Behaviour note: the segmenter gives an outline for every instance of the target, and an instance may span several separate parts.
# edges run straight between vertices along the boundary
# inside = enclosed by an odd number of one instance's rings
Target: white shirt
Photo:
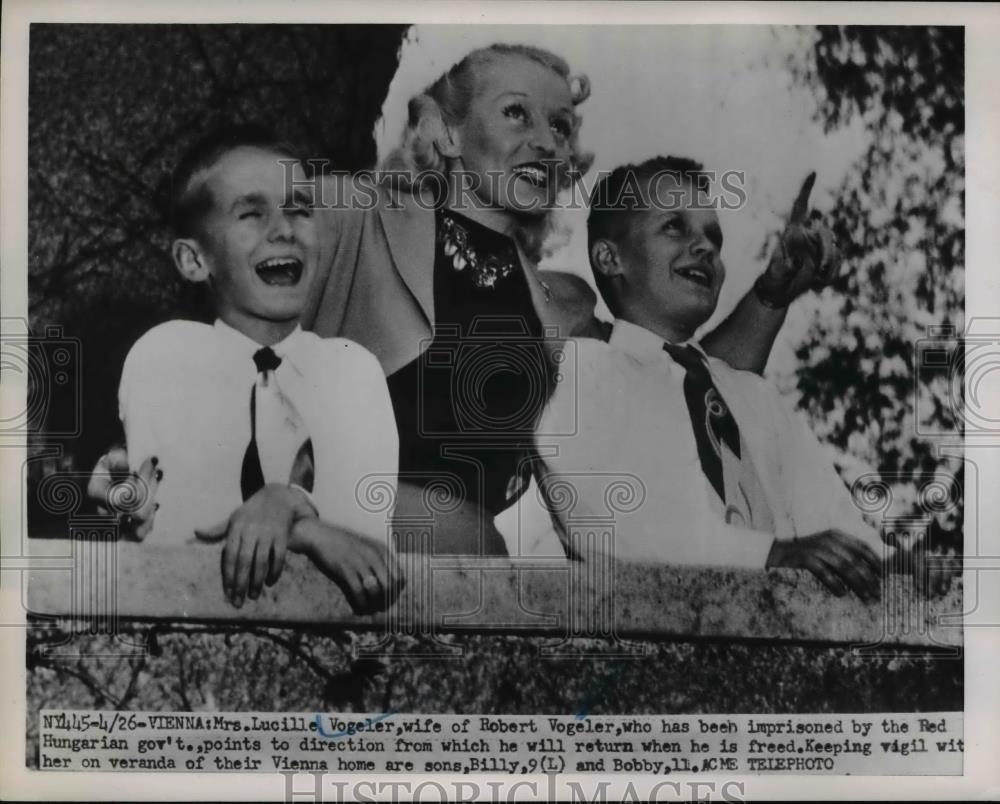
[[[164,475],[155,498],[160,504],[151,538],[166,544],[183,544],[193,539],[195,529],[206,529],[224,521],[243,503],[240,486],[243,459],[251,438],[250,395],[258,374],[252,355],[262,346],[219,320],[210,325],[187,321],[171,321],[153,328],[137,341],[126,358],[119,390],[120,415],[125,429],[129,459],[134,470],[148,457],[157,456]],[[377,359],[360,345],[342,338],[324,339],[298,328],[272,349],[283,360],[273,374],[281,390],[297,411],[312,442],[314,461],[313,499],[323,521],[383,540],[391,512],[370,503],[391,485],[393,498],[398,468],[398,440],[392,407],[383,372]]]
[[[864,521],[826,453],[801,416],[789,413],[775,387],[752,373],[734,370],[722,361],[708,358],[709,371],[739,427],[774,519],[773,534],[726,523],[702,469],[683,389],[684,369],[663,350],[664,339],[645,329],[617,319],[609,342],[577,338],[568,351],[561,379],[541,419],[535,440],[545,465],[545,485],[555,497],[556,516],[564,530],[612,531],[615,558],[665,563],[764,567],[774,537],[786,539],[836,528],[862,539],[881,556],[884,547],[878,535]]]

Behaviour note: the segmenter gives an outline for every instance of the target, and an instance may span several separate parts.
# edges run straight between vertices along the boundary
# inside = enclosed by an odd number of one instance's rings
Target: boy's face
[[[210,209],[203,220],[197,240],[214,283],[217,315],[238,328],[241,320],[283,322],[298,318],[303,310],[318,260],[318,240],[311,196],[298,184],[292,194],[286,175],[287,166],[280,163],[290,157],[261,148],[241,147],[228,152],[208,170],[203,180],[212,198]],[[307,181],[301,165],[295,165],[293,175],[297,183]]]
[[[625,280],[620,304],[624,311],[639,312],[642,320],[660,322],[676,330],[692,333],[709,319],[715,310],[726,272],[720,257],[723,238],[717,215],[713,209],[692,208],[694,190],[690,182],[662,174],[659,178],[642,183],[646,208],[629,213],[627,233],[617,242],[618,254]]]

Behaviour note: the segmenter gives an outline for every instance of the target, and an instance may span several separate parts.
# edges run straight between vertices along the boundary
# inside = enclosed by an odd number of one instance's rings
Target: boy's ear
[[[173,240],[171,251],[173,259],[178,270],[185,279],[194,282],[204,282],[210,278],[210,269],[196,240],[186,238]]]
[[[593,269],[608,279],[624,275],[624,269],[617,244],[610,240],[602,238],[594,241],[590,248],[590,261]]]

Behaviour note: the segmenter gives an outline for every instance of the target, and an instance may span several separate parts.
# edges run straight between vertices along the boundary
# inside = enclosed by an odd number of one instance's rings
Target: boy
[[[168,544],[225,539],[222,586],[234,606],[259,596],[264,583],[273,584],[281,573],[287,549],[306,553],[343,588],[356,610],[380,609],[400,580],[391,558],[372,539],[385,540],[386,512],[365,511],[356,495],[363,480],[370,475],[396,476],[399,440],[382,368],[374,356],[355,342],[306,333],[297,324],[316,272],[320,252],[311,199],[303,192],[304,171],[295,154],[265,131],[246,126],[216,133],[193,146],[174,171],[170,197],[174,264],[187,280],[210,284],[217,318],[213,325],[177,320],[153,328],[135,344],[126,360],[118,394],[131,464],[149,480],[156,515],[141,523],[138,533]]]
[[[734,370],[687,342],[715,311],[725,272],[720,256],[723,237],[715,210],[692,197],[707,190],[700,165],[692,160],[662,157],[618,168],[597,186],[588,224],[590,258],[597,286],[616,319],[607,342],[577,340],[577,361],[570,361],[538,429],[537,444],[545,462],[546,485],[570,483],[578,501],[573,516],[614,516],[614,554],[617,558],[684,564],[806,568],[838,595],[850,589],[866,600],[879,594],[883,552],[889,550],[864,521],[815,436],[785,410],[776,389],[754,374]],[[626,477],[637,485],[636,498],[615,511],[611,483]],[[795,207],[804,218],[808,183]],[[576,434],[561,439],[544,434],[567,432],[567,423]],[[573,522],[565,513],[557,524],[565,532]]]

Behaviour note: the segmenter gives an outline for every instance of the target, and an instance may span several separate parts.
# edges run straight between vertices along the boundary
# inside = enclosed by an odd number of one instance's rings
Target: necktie
[[[739,460],[741,455],[739,427],[717,388],[701,355],[692,346],[678,346],[668,343],[663,347],[673,359],[686,370],[683,385],[700,461],[704,473],[722,501],[726,502],[722,448],[724,443]]]
[[[241,491],[244,501],[261,489],[266,482],[297,483],[311,492],[312,486],[312,443],[305,431],[305,425],[290,401],[281,391],[274,373],[283,360],[270,348],[266,346],[254,353],[253,360],[259,373],[251,390],[250,408],[251,420],[251,439],[244,456],[241,474]]]

